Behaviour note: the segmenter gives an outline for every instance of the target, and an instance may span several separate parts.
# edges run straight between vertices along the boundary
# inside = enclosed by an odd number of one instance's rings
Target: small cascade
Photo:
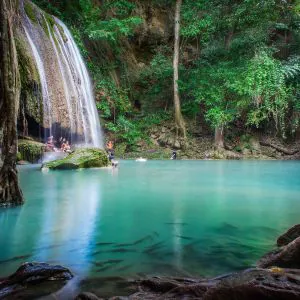
[[[92,84],[86,67],[74,40],[68,28],[57,18],[47,15],[37,7],[32,4],[37,15],[37,22],[33,22],[25,13],[22,19],[22,25],[36,65],[40,79],[40,83],[42,91],[43,105],[43,126],[46,132],[44,138],[52,135],[57,142],[61,137],[78,146],[103,148],[103,139],[98,114],[95,103]]]

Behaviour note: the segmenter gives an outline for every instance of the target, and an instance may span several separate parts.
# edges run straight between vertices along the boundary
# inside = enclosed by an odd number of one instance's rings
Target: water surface
[[[72,171],[51,171],[47,173],[41,172],[38,166],[24,166],[20,168],[20,180],[26,200],[25,206],[8,209],[0,209],[0,276],[5,276],[11,273],[24,261],[43,261],[65,265],[78,274],[85,277],[114,276],[134,276],[138,274],[193,276],[199,275],[210,276],[252,266],[259,257],[274,247],[277,236],[292,225],[299,222],[300,200],[300,163],[281,161],[150,161],[143,163],[132,161],[121,161],[119,169],[96,169]]]

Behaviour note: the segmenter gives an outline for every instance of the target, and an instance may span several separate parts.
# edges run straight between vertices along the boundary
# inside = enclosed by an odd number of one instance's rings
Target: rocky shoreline
[[[268,253],[257,262],[257,267],[219,276],[212,279],[202,278],[149,277],[136,280],[117,278],[110,278],[113,281],[123,280],[122,284],[128,288],[127,296],[116,296],[108,298],[101,298],[101,295],[95,295],[92,287],[90,292],[82,292],[74,298],[77,300],[84,300],[88,299],[92,300],[103,299],[115,300],[170,299],[188,299],[219,300],[236,299],[234,300],[271,299],[300,299],[300,223],[290,229],[278,238],[277,242],[278,248]],[[53,293],[58,290],[69,280],[73,278],[71,271],[61,266],[54,266],[44,263],[24,263],[15,273],[6,278],[0,279],[0,299],[35,299],[42,296],[49,295],[57,298]],[[94,286],[101,285],[105,282],[99,279],[99,282],[93,282]]]

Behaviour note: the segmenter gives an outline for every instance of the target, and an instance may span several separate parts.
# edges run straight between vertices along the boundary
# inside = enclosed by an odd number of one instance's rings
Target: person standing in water
[[[174,149],[172,152],[172,154],[170,159],[172,160],[176,160],[177,158],[177,153]]]

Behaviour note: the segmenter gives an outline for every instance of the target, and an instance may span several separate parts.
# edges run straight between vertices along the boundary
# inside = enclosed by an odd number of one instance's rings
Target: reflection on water
[[[35,260],[65,265],[78,275],[89,278],[108,276],[132,276],[144,274],[157,274],[187,276],[192,275],[214,275],[251,266],[265,252],[273,248],[278,234],[298,221],[298,216],[295,212],[300,210],[299,190],[300,186],[300,163],[290,162],[163,161],[149,161],[144,164],[140,164],[133,161],[122,161],[119,168],[70,171],[53,171],[42,173],[37,166],[25,166],[20,169],[20,179],[27,203],[22,207],[7,209],[0,209],[0,276],[5,276],[14,271],[21,262]]]

